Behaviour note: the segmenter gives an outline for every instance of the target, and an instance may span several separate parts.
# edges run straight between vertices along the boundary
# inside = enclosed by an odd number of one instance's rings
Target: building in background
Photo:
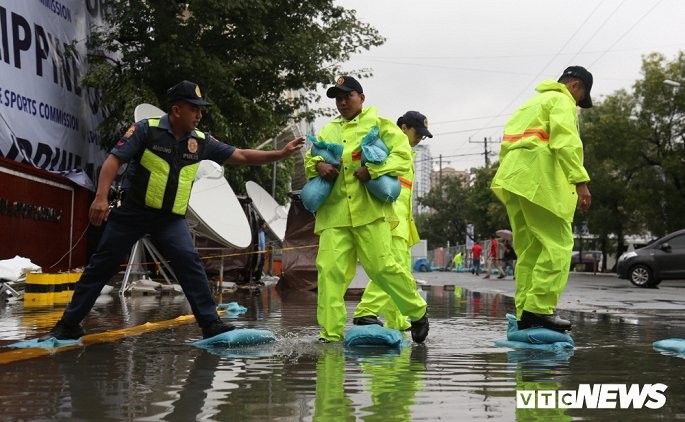
[[[465,170],[457,170],[451,167],[444,167],[438,170],[432,171],[431,178],[431,184],[436,187],[440,186],[441,182],[449,178],[457,179],[461,179],[462,186],[468,186],[470,179],[470,175],[469,171]]]
[[[432,158],[429,146],[420,144],[414,147],[416,154],[414,162],[415,168],[415,176],[413,184],[412,211],[415,214],[427,213],[431,208],[419,204],[418,199],[428,194],[431,188]]]

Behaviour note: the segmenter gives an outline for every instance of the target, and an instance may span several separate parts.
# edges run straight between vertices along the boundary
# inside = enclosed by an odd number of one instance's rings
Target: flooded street
[[[201,349],[190,344],[202,336],[194,321],[177,321],[167,328],[153,328],[48,355],[25,359],[6,345],[45,333],[61,315],[62,309],[24,308],[21,302],[0,306],[0,358],[1,362],[0,405],[3,421],[36,420],[100,421],[138,420],[142,421],[245,420],[274,421],[343,420],[395,421],[424,420],[602,420],[640,421],[685,419],[685,360],[653,351],[652,341],[672,337],[685,338],[682,309],[666,309],[656,318],[622,318],[618,315],[594,312],[564,311],[574,322],[575,351],[546,352],[495,347],[494,340],[506,338],[505,313],[513,311],[513,300],[506,294],[439,285],[437,277],[421,288],[430,306],[430,333],[425,345],[412,344],[399,350],[349,349],[340,344],[319,344],[315,292],[293,292],[283,295],[272,286],[256,292],[242,289],[222,297],[223,302],[238,301],[248,312],[230,320],[243,327],[266,328],[276,333],[277,342],[266,345],[233,349]],[[517,409],[516,392],[523,390],[577,390],[581,384],[657,384],[667,384],[665,404],[659,409]],[[89,334],[132,327],[149,322],[168,321],[190,313],[184,297],[124,297],[114,295],[102,298],[83,324]],[[347,302],[349,319],[358,300],[352,296]]]

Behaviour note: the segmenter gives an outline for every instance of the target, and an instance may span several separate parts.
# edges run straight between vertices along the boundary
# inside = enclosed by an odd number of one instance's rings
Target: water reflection
[[[682,324],[640,316],[639,320],[587,313],[573,314],[576,350],[557,353],[532,350],[513,350],[495,347],[493,341],[506,335],[506,312],[513,312],[513,299],[497,294],[485,294],[448,286],[424,287],[431,314],[431,332],[425,345],[412,345],[399,350],[346,349],[340,344],[317,344],[316,292],[282,292],[268,288],[259,291],[241,290],[223,297],[222,302],[237,301],[249,311],[234,318],[239,326],[271,329],[279,340],[273,344],[251,348],[203,350],[190,345],[202,335],[192,323],[1,366],[0,401],[4,420],[158,420],[179,421],[202,420],[479,420],[624,420],[675,419],[685,417],[685,391],[680,358],[662,355],[651,350],[651,342],[662,337],[685,337]],[[666,406],[660,410],[526,409],[516,408],[516,392],[526,390],[576,390],[581,383],[651,384],[661,382],[668,385]],[[184,298],[162,297],[114,298],[111,302],[98,304],[85,322],[87,331],[93,332],[170,319],[190,313]],[[47,331],[61,314],[61,309],[24,309],[15,303],[0,309],[0,345],[29,338]],[[356,300],[347,300],[348,315],[352,315]]]

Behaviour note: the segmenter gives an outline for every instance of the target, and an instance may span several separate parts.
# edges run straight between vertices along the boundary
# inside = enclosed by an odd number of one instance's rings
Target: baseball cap
[[[433,136],[428,129],[428,122],[426,116],[417,111],[408,111],[398,119],[397,123],[400,127],[402,123],[407,125],[407,126],[415,128],[416,132],[421,135],[430,138],[434,137]]]
[[[359,93],[364,93],[361,84],[354,78],[350,76],[339,76],[336,81],[335,86],[329,87],[326,93],[328,98],[335,98],[339,92],[348,92],[355,91]]]
[[[586,94],[582,101],[577,104],[582,108],[592,108],[592,101],[590,96],[590,92],[593,84],[593,78],[592,74],[583,67],[579,66],[571,66],[565,69],[560,79],[566,76],[574,77],[580,79],[586,87]]]
[[[199,86],[195,83],[190,81],[185,80],[180,82],[167,90],[167,97],[169,102],[181,100],[188,102],[195,105],[204,106],[211,106],[211,103],[203,99],[201,93]]]

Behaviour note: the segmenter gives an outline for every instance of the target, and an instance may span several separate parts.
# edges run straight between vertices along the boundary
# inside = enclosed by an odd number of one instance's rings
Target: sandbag
[[[268,343],[275,341],[276,339],[274,335],[270,330],[262,329],[254,329],[247,328],[243,329],[237,329],[219,334],[209,338],[196,341],[192,343],[194,346],[202,348],[225,347],[236,347],[256,345]]]
[[[374,126],[364,137],[361,142],[362,154],[362,166],[368,162],[376,164],[381,164],[385,162],[389,154],[389,150],[383,141],[379,138],[379,130],[378,126]],[[397,176],[383,175],[379,177],[368,181],[364,184],[372,195],[384,203],[396,201],[400,194],[401,190],[401,185]]]
[[[532,348],[542,350],[548,350],[552,351],[562,349],[573,349],[575,345],[574,341],[570,335],[545,328],[538,327],[518,330],[516,315],[508,314],[506,316],[508,322],[507,335],[507,340],[496,340],[494,344],[500,347],[521,348]]]
[[[81,340],[79,339],[60,340],[53,337],[47,339],[39,342],[39,339],[34,339],[26,340],[6,345],[7,347],[16,348],[34,348],[53,349],[66,346],[81,345]]]
[[[232,318],[238,317],[239,315],[247,312],[247,308],[241,305],[236,302],[232,302],[225,304],[217,304],[217,310],[226,312],[224,316]]]
[[[387,347],[398,348],[409,343],[398,330],[386,328],[376,324],[371,325],[366,325],[354,326],[345,334],[345,346],[352,347],[377,347],[382,346]]]
[[[300,195],[304,208],[311,212],[315,213],[329,196],[333,186],[333,183],[327,181],[319,176],[309,179],[302,189]],[[328,143],[324,141],[320,141],[311,135],[307,134],[307,139],[312,143],[311,156],[319,156],[323,157],[325,162],[339,168],[343,149],[343,145],[332,143]]]
[[[659,351],[677,355],[677,356],[685,358],[685,339],[675,338],[670,338],[653,342],[653,348]]]
[[[314,213],[316,212],[329,196],[333,186],[333,183],[327,181],[319,176],[309,179],[302,189],[300,195],[304,208],[308,211]]]

